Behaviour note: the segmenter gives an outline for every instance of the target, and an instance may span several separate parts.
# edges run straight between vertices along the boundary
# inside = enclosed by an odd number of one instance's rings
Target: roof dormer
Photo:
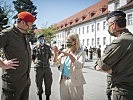
[[[87,15],[83,15],[81,18],[82,22],[87,16]]]
[[[69,23],[71,26],[73,22],[71,19]]]
[[[91,11],[93,12],[89,12],[90,17],[93,17],[96,13],[96,11]]]
[[[75,20],[76,24],[79,20],[79,18],[76,18]]]
[[[101,13],[103,13],[107,10],[107,6],[105,5],[100,8]]]
[[[65,27],[69,24],[65,23]]]

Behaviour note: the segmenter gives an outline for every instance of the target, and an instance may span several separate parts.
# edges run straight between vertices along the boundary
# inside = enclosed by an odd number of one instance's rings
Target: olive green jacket
[[[1,32],[0,33],[0,48],[3,48],[4,50],[5,55],[6,59],[10,59],[17,58],[18,62],[19,60],[19,65],[15,70],[13,69],[9,69],[3,70],[3,77],[1,78],[7,79],[9,81],[23,81],[28,79],[29,77],[29,73],[31,65],[31,51],[27,35],[26,35],[22,33],[14,26],[11,27],[6,29]]]
[[[101,70],[108,71],[110,69],[112,69],[112,87],[119,87],[127,89],[132,89],[133,91],[133,34],[131,33],[126,29],[125,28],[117,39],[116,39],[107,47],[106,48],[103,55],[102,56],[100,60],[99,58],[98,65],[103,69]]]

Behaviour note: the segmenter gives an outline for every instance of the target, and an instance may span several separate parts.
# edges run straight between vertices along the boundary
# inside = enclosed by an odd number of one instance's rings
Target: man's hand
[[[1,61],[1,66],[0,67],[4,69],[17,69],[15,67],[19,66],[18,62],[19,63],[20,62],[16,60],[18,59],[14,58],[16,59],[6,60],[2,62]]]
[[[107,71],[101,70],[103,69],[99,66],[96,66],[96,70],[98,71],[102,71],[107,73],[112,74],[112,69],[111,69]]]
[[[101,67],[97,66],[94,68],[98,71],[102,71]]]

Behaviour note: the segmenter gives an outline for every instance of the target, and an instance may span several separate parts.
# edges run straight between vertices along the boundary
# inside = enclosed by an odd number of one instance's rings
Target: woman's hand
[[[63,53],[65,57],[66,56],[70,56],[72,54],[69,53],[60,51],[60,53]]]
[[[73,63],[74,63],[76,59],[75,60],[75,56],[74,58],[73,55],[69,53],[65,52],[61,52],[63,51],[60,52],[64,54],[64,56],[69,56],[72,62]]]
[[[59,51],[57,46],[54,46],[53,49],[54,53],[58,53]]]

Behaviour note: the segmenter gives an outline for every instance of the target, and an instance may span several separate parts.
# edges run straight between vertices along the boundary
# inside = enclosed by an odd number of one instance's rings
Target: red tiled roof
[[[57,30],[61,30],[68,27],[81,23],[92,19],[108,13],[108,7],[107,9],[108,5],[108,0],[100,0],[100,1],[93,5],[75,14],[66,19],[65,19],[60,22],[56,24]]]
[[[34,33],[38,34],[42,33],[42,29],[36,29],[35,28]]]
[[[108,0],[108,4],[109,3],[113,1],[115,0]]]

